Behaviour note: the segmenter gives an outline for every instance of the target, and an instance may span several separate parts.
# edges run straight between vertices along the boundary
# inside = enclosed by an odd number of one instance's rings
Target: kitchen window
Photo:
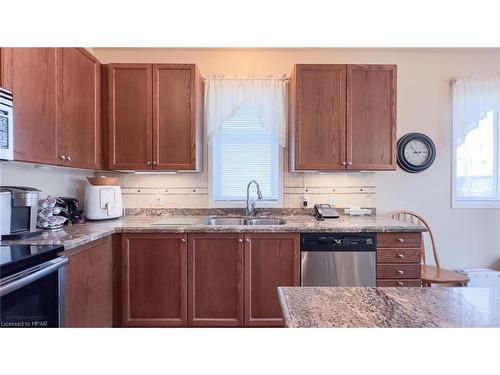
[[[281,149],[273,134],[262,127],[258,116],[247,108],[242,108],[230,119],[224,122],[220,132],[213,140],[211,160],[212,191],[213,203],[219,205],[224,202],[236,202],[246,200],[246,192],[247,184],[252,180],[258,181],[264,198],[259,203],[278,203],[280,199],[282,169],[281,164]],[[255,198],[255,186],[251,186],[250,191],[251,198]]]
[[[283,77],[247,78],[226,78],[218,76],[205,79],[205,129],[208,146],[209,174],[209,205],[213,207],[244,207],[246,199],[247,186],[253,179],[259,184],[263,197],[258,202],[257,206],[282,207],[282,152],[286,144],[287,94],[287,83]],[[253,184],[250,188],[250,198],[256,199],[256,188]]]
[[[468,80],[459,88],[453,90],[453,148],[452,169],[453,173],[452,204],[453,208],[500,208],[500,174],[499,170],[500,164],[500,141],[498,101],[500,93],[500,84],[491,84],[490,80],[476,80]]]

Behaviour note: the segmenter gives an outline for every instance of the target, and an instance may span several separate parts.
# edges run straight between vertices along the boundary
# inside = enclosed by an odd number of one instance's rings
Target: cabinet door
[[[60,79],[60,59],[61,49],[55,48],[3,48],[2,53],[2,86],[13,91],[14,105],[14,119],[15,123],[14,136],[14,159],[21,161],[50,164],[62,164],[60,139],[60,119],[58,114],[60,97],[59,85]]]
[[[300,265],[299,234],[245,234],[245,326],[283,326],[282,311],[278,297],[277,288],[281,286],[298,286],[300,282]]]
[[[195,124],[196,118],[196,106],[195,94],[196,68],[194,64],[162,64],[153,66],[153,169],[194,170],[196,167],[196,128]]]
[[[182,234],[127,234],[122,236],[122,325],[127,326],[185,326],[187,319],[187,253],[186,236]]]
[[[189,234],[188,261],[188,324],[192,326],[243,326],[243,240],[241,234]]]
[[[93,169],[99,169],[101,154],[100,87],[100,64],[95,58],[82,48],[62,48],[62,119],[63,153],[69,158],[64,162],[65,166]]]
[[[347,65],[347,155],[348,169],[367,170],[394,170],[396,166],[396,75],[397,66],[393,65]]]
[[[138,170],[151,169],[152,155],[151,143],[152,135],[152,64],[110,64],[108,71],[109,78],[108,89],[109,101],[108,105],[109,111],[108,115],[109,139],[109,168],[116,170]]]
[[[112,327],[112,305],[113,301],[112,280],[112,245],[111,236],[65,252],[69,262],[65,270],[65,318],[64,327]]]
[[[291,114],[291,120],[295,136],[295,170],[345,170],[346,152],[345,144],[346,134],[345,116],[346,106],[346,65],[296,65],[291,89],[296,91],[290,95],[293,101],[292,105],[296,112]]]

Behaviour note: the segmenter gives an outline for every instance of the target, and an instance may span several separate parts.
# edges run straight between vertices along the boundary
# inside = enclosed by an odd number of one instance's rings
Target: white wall
[[[51,166],[38,166],[34,164],[15,162],[8,162],[2,161],[0,164],[0,185],[8,185],[33,187],[41,190],[40,197],[44,197],[48,195],[74,197],[78,199],[83,203],[84,191],[86,183],[86,176],[94,176],[95,172],[93,171]]]

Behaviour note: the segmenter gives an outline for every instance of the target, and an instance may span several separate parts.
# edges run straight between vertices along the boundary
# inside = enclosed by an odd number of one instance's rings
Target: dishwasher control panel
[[[376,233],[303,233],[301,236],[301,251],[309,251],[313,250],[318,251],[376,251]]]

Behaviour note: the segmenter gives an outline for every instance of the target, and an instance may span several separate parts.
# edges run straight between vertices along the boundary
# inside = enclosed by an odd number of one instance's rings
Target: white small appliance
[[[0,236],[7,235],[11,233],[11,195],[10,191],[0,188]]]
[[[84,210],[84,216],[90,220],[100,220],[113,219],[121,217],[123,213],[122,197],[120,186],[107,186],[109,185],[96,186],[88,184],[85,189]]]
[[[13,111],[13,95],[11,91],[4,89],[0,87],[0,159],[5,160],[13,160],[13,140],[14,134]]]

